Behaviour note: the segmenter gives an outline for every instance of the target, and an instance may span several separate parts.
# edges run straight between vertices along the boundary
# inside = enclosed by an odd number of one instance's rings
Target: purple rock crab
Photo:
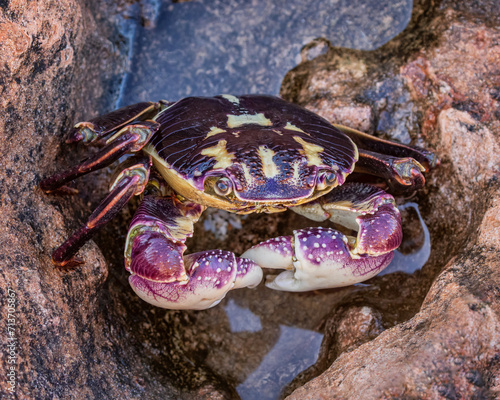
[[[69,192],[66,182],[108,165],[127,154],[131,155],[122,165],[108,195],[91,215],[86,223],[52,253],[52,261],[58,267],[73,267],[81,263],[75,256],[78,250],[135,195],[144,196],[129,227],[125,251],[125,267],[131,274],[129,281],[135,292],[144,300],[160,307],[175,309],[204,309],[216,305],[231,289],[256,286],[261,282],[264,268],[285,269],[279,275],[268,278],[267,286],[276,290],[301,291],[350,285],[373,277],[389,264],[402,239],[401,218],[393,197],[384,190],[365,181],[383,180],[388,191],[395,193],[409,193],[421,188],[425,181],[423,174],[439,162],[433,153],[423,149],[382,140],[346,127],[332,124],[308,110],[272,96],[250,95],[241,96],[224,95],[211,98],[191,97],[176,102],[138,103],[76,125],[66,142],[105,143],[100,150],[71,169],[43,180],[40,185],[45,192]],[[348,236],[332,228],[312,228],[295,231],[292,236],[277,237],[254,246],[239,257],[229,251],[213,250],[185,255],[185,240],[193,234],[193,226],[207,206],[242,214],[257,212],[273,213],[290,209],[315,221],[330,220],[358,233]]]

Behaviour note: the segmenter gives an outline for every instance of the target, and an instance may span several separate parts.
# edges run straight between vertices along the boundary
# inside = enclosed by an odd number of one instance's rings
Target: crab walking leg
[[[181,202],[174,196],[161,196],[147,195],[143,200],[134,217],[129,229],[125,253],[125,267],[132,274],[128,279],[136,294],[147,302],[159,307],[173,309],[206,309],[214,306],[221,301],[229,290],[244,287],[255,287],[262,279],[262,269],[250,260],[238,258],[231,252],[219,250],[206,251],[188,255],[183,254],[186,249],[185,240],[193,234],[193,225],[198,219],[205,207],[191,202]]]
[[[392,197],[378,188],[366,184],[350,183],[340,187],[314,202],[292,208],[296,212],[317,221],[331,220],[358,231],[357,238],[349,238],[335,229],[327,228],[311,228],[294,231],[294,235],[271,239],[247,250],[241,257],[251,259],[262,267],[288,269],[276,277],[267,280],[266,285],[272,289],[291,291],[303,291],[344,286],[364,281],[376,275],[389,264],[393,257],[393,251],[401,244],[402,236],[400,215]]]
[[[82,261],[74,257],[78,251],[102,226],[108,222],[125,206],[132,196],[142,193],[149,178],[149,173],[152,162],[150,157],[140,155],[128,161],[128,167],[124,168],[118,176],[111,187],[110,192],[89,217],[87,222],[77,230],[59,247],[52,253],[52,261],[54,265],[61,267],[72,267],[81,264]]]
[[[135,152],[141,150],[151,137],[159,128],[159,124],[153,121],[145,121],[139,124],[130,125],[124,128],[108,140],[108,144],[93,155],[71,169],[55,175],[41,181],[40,186],[45,192],[52,192],[63,186],[64,184],[84,175],[107,166],[117,160],[126,153]]]
[[[422,188],[425,183],[425,179],[423,175],[425,168],[417,161],[410,157],[396,157],[377,153],[365,150],[359,149],[359,159],[355,165],[355,172],[371,175],[384,178],[388,185],[391,192],[400,194],[411,193]]]
[[[351,138],[359,148],[383,154],[387,154],[393,156],[402,158],[411,157],[423,166],[426,172],[438,166],[440,162],[436,155],[431,151],[415,146],[411,146],[382,139],[365,133],[352,128],[337,124],[332,124],[338,129]]]
[[[154,102],[143,102],[123,107],[119,109],[85,122],[81,122],[75,125],[73,129],[69,132],[66,143],[82,142],[86,143],[94,142],[136,120],[145,120],[151,118],[164,106],[165,102],[152,103]]]

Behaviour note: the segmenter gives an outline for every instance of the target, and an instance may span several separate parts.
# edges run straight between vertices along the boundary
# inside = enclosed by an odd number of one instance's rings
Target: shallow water
[[[130,71],[125,79],[118,102],[119,106],[145,100],[155,101],[161,99],[175,100],[192,95],[202,95],[258,93],[278,94],[283,76],[300,62],[300,51],[302,47],[317,38],[325,38],[334,46],[372,50],[384,44],[403,30],[410,20],[413,0],[329,0],[306,2],[299,0],[284,0],[271,2],[267,0],[198,0],[179,3],[164,2],[156,9],[153,3],[146,11],[140,10],[136,4],[128,10],[131,20],[141,20],[142,24],[127,23],[126,34],[132,42]],[[328,48],[320,46],[309,52],[310,58],[320,54]]]
[[[257,368],[249,372],[244,382],[237,386],[236,390],[243,400],[264,399],[273,399],[277,398],[285,385],[291,382],[296,375],[315,363],[317,359],[324,335],[313,330],[280,324],[276,342],[264,356]],[[231,297],[224,307],[229,323],[231,332],[236,334],[241,332],[258,333],[265,335],[260,317],[247,308],[238,305]]]
[[[271,400],[279,397],[283,387],[292,381],[294,377],[316,362],[318,356],[323,335],[315,331],[280,325],[280,333],[279,340],[270,351],[266,354],[258,368],[251,373],[243,383],[235,388],[243,400]],[[259,391],[254,390],[258,387]]]

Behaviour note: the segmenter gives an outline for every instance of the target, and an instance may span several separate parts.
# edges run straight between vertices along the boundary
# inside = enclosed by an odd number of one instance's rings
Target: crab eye
[[[330,172],[326,175],[325,179],[325,183],[329,186],[331,186],[335,184],[337,179],[336,173],[332,172]]]
[[[318,173],[317,182],[317,190],[323,190],[330,186],[334,186],[337,180],[337,177],[335,172],[331,171],[321,171]]]
[[[214,187],[215,191],[218,195],[225,196],[227,196],[232,190],[232,184],[231,180],[226,177],[222,177],[216,182]]]

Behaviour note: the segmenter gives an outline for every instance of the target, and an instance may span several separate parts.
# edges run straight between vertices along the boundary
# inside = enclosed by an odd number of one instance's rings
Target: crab
[[[75,254],[101,227],[115,216],[134,195],[142,195],[142,200],[132,220],[127,236],[124,257],[131,287],[142,299],[156,306],[172,309],[206,309],[219,303],[231,289],[257,286],[263,278],[263,268],[285,270],[278,274],[268,275],[266,285],[274,290],[305,291],[351,285],[373,277],[389,264],[402,239],[401,217],[391,193],[404,194],[413,193],[425,184],[424,174],[439,163],[436,156],[428,150],[383,140],[341,125],[333,125],[311,111],[273,96],[255,95],[223,95],[214,97],[189,97],[173,103],[163,101],[138,103],[76,125],[69,135],[67,143],[78,142],[104,144],[101,149],[71,169],[43,180],[39,185],[47,193],[73,192],[66,184],[76,178],[121,160],[118,175],[111,186],[109,193],[84,224],[53,252],[52,261],[57,267],[73,268],[82,262]],[[193,235],[193,225],[208,206],[240,214],[281,212],[289,209],[314,221],[330,221],[343,226],[348,230],[320,227],[297,230],[291,235],[274,238],[256,245],[238,257],[230,251],[214,250],[185,255],[187,238]]]

